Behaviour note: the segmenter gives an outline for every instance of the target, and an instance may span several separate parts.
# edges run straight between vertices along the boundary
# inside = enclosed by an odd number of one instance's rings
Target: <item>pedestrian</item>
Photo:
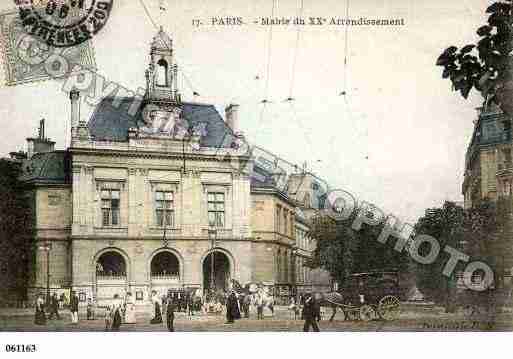
[[[118,294],[114,294],[114,300],[112,309],[111,314],[112,321],[111,330],[114,331],[119,331],[120,327],[122,323],[121,306],[121,302]]]
[[[59,308],[62,309],[63,309],[65,300],[65,296],[64,293],[61,293],[60,297],[59,298]]]
[[[156,291],[152,291],[152,301],[154,309],[154,316],[149,323],[154,324],[159,324],[163,322],[162,317],[162,303]]]
[[[320,331],[317,323],[318,315],[319,317],[318,311],[318,307],[314,296],[309,293],[307,293],[305,297],[304,306],[303,305],[302,315],[305,321],[303,331],[308,332],[312,326],[313,331],[318,332]]]
[[[78,324],[78,309],[79,301],[78,296],[77,296],[75,291],[72,291],[70,301],[70,307],[71,319],[73,324]]]
[[[245,318],[248,318],[249,320],[250,314],[251,297],[250,294],[246,294],[243,299],[243,309]]]
[[[255,303],[257,307],[257,319],[263,319],[264,300],[263,296],[261,292],[260,291],[257,295]]]
[[[124,305],[124,323],[127,324],[135,324],[136,322],[136,312],[135,303],[132,295],[131,292],[127,292]]]
[[[227,320],[226,324],[230,324],[234,323],[234,320],[240,319],[240,312],[237,297],[235,293],[235,291],[232,291],[230,295],[228,297],[226,301],[226,314]]]
[[[105,331],[110,331],[112,324],[111,310],[112,308],[111,306],[107,306],[105,314]]]
[[[88,298],[87,305],[87,320],[94,320],[95,318],[95,312],[94,305],[91,298]]]
[[[46,317],[44,309],[45,303],[43,297],[43,293],[39,293],[36,299],[35,306],[35,324],[40,325],[46,325]]]
[[[192,294],[190,293],[188,293],[186,299],[187,307],[189,316],[193,316],[194,314],[194,306],[195,308],[194,298]]]
[[[174,332],[174,316],[175,306],[173,302],[169,296],[168,298],[166,312],[166,319],[167,327],[169,332]]]
[[[52,321],[54,314],[59,321],[61,319],[58,311],[59,307],[59,300],[57,296],[57,293],[54,292],[50,300],[50,312],[48,320],[49,318]]]

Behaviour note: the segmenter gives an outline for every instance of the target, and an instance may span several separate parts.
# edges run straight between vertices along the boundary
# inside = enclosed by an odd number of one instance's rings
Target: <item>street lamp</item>
[[[292,251],[293,263],[293,273],[294,293],[294,297],[297,304],[298,294],[297,275],[297,259],[298,251],[299,251],[297,246],[294,246]]]
[[[210,284],[210,288],[212,292],[214,292],[215,284],[215,273],[214,269],[215,257],[215,251],[214,249],[216,245],[217,235],[217,230],[215,226],[211,223],[209,227],[208,234],[209,238],[211,241],[211,265]]]
[[[48,307],[50,300],[50,257],[51,243],[47,242],[44,243],[38,246],[38,249],[43,251],[46,252],[46,304]]]

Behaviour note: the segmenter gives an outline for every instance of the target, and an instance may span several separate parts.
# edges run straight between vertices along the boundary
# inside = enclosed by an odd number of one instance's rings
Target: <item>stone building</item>
[[[474,122],[474,129],[471,141],[466,153],[464,181],[462,187],[462,192],[464,196],[464,208],[472,208],[485,198],[494,201],[501,200],[502,204],[513,205],[512,189],[513,177],[511,119],[496,106],[492,104],[485,104],[483,108],[478,108],[478,117]],[[498,248],[492,248],[498,263],[498,268],[505,280],[509,283],[513,269],[513,234],[510,230],[503,233],[495,233],[490,236],[501,236],[501,241],[494,241]]]
[[[154,289],[163,295],[167,290],[180,288],[227,289],[232,285],[232,279],[244,284],[254,282],[269,282],[280,288],[289,288],[289,295],[295,290],[297,269],[296,228],[308,229],[305,219],[297,220],[296,208],[302,204],[285,190],[278,187],[272,174],[252,157],[238,128],[237,104],[227,107],[224,120],[213,105],[182,101],[176,82],[177,67],[174,63],[172,41],[162,30],[154,38],[151,46],[149,67],[146,71],[147,90],[141,105],[133,112],[135,98],[105,98],[98,105],[87,123],[79,119],[80,92],[73,90],[70,94],[72,132],[70,147],[65,151],[55,151],[53,142],[42,136],[28,139],[28,151],[24,159],[20,159],[35,219],[35,247],[29,290],[30,295],[49,286],[52,292],[76,290],[81,301],[95,297],[99,302],[109,300],[115,294],[133,293],[138,303],[146,302]],[[324,288],[329,288],[329,277],[323,277],[327,282]],[[303,258],[308,253],[301,249]]]
[[[483,198],[494,200],[500,197],[511,196],[512,192],[512,146],[511,119],[501,112],[498,107],[490,105],[486,108],[479,108],[478,118],[474,123],[474,129],[471,141],[467,151],[465,163],[465,175],[462,189],[465,207],[469,208]]]

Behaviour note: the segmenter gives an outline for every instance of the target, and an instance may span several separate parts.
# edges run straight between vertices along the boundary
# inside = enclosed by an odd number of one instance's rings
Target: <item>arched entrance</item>
[[[161,295],[165,295],[170,290],[180,288],[181,284],[180,277],[180,261],[176,254],[168,250],[163,250],[154,255],[151,260],[150,265],[151,289],[156,291]]]
[[[213,287],[216,291],[221,290],[229,290],[231,276],[230,271],[230,261],[228,257],[223,251],[215,250],[206,256],[203,262],[203,287],[206,291],[210,291]]]
[[[96,261],[96,295],[97,301],[109,300],[113,299],[114,295],[117,294],[121,297],[124,297],[127,287],[127,265],[124,257],[118,252],[113,250],[109,250],[100,255]]]

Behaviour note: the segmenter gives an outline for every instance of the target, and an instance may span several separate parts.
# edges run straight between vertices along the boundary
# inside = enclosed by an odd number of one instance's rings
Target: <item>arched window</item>
[[[157,86],[168,87],[169,87],[168,70],[168,63],[163,59],[162,59],[158,61],[157,66]]]

